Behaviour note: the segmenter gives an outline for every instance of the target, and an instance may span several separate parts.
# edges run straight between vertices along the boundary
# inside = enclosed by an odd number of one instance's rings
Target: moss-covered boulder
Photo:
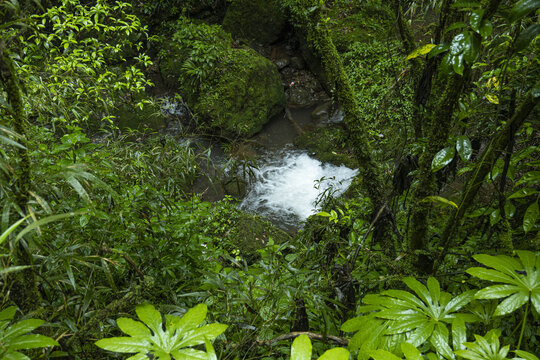
[[[231,33],[236,38],[263,44],[267,44],[277,41],[284,28],[286,20],[279,0],[233,0],[227,10],[223,23],[224,29]]]
[[[348,135],[345,129],[337,124],[333,126],[323,127],[301,134],[294,140],[294,144],[298,147],[306,150],[313,156],[322,162],[328,162],[338,166],[344,165],[350,168],[358,168],[358,163],[353,155],[351,148],[347,146],[347,141]]]
[[[268,120],[283,109],[285,104],[285,95],[280,76],[274,64],[248,47],[233,47],[231,37],[220,27],[215,25],[195,24],[183,18],[172,40],[166,44],[161,53],[161,72],[166,83],[178,90],[197,115],[214,131],[222,131],[226,136],[239,137],[249,137],[257,133]]]

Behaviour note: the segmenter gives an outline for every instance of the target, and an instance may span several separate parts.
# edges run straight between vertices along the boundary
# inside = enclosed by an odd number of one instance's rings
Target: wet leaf
[[[517,39],[516,40],[515,45],[515,49],[516,51],[520,51],[526,48],[531,42],[534,38],[540,34],[540,24],[533,24],[528,27],[528,28],[521,32]]]
[[[488,94],[485,94],[486,99],[490,102],[494,104],[499,104],[499,100],[497,96],[496,95],[491,93],[486,93]]]
[[[539,206],[537,201],[536,201],[528,207],[525,213],[523,221],[523,228],[525,232],[528,232],[533,229],[534,226],[539,216],[540,212]]]
[[[441,150],[437,153],[433,159],[432,164],[432,171],[435,172],[443,168],[450,163],[453,159],[455,155],[455,149],[452,145],[452,147],[446,147]]]
[[[406,60],[414,59],[415,58],[429,53],[432,49],[436,47],[436,45],[434,44],[427,44],[415,50],[409,54],[406,58]]]
[[[470,140],[467,136],[463,135],[462,135],[457,138],[456,145],[456,147],[458,154],[463,162],[465,162],[469,160],[472,154],[472,145]]]
[[[524,17],[532,11],[540,7],[540,0],[521,0],[516,3],[510,12],[510,22],[514,22]]]

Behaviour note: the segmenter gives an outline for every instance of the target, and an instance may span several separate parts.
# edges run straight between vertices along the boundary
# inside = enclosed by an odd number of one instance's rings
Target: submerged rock
[[[270,118],[283,110],[285,103],[285,96],[280,76],[274,64],[248,47],[233,47],[231,38],[221,27],[202,24],[195,24],[186,19],[182,19],[179,24],[179,29],[162,51],[161,73],[166,82],[181,93],[184,99],[200,120],[204,121],[212,131],[221,131],[224,135],[234,137],[249,137],[257,133]]]
[[[256,43],[269,44],[275,42],[279,37],[285,26],[285,17],[280,5],[279,0],[233,0],[227,10],[223,23],[224,29],[231,33],[235,38],[250,41],[255,41]]]

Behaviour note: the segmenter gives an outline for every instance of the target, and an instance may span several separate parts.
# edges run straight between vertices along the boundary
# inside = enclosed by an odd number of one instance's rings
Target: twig
[[[105,245],[104,244],[103,249],[103,250],[108,253],[120,253],[122,256],[131,266],[137,273],[140,277],[143,281],[145,276],[144,274],[130,256],[126,253],[122,251],[110,248]]]
[[[387,204],[383,204],[375,217],[372,222],[371,222],[367,231],[364,235],[360,243],[357,247],[353,259],[352,258],[349,268],[351,272],[353,269],[360,251],[364,244],[367,238],[376,222],[377,222],[383,213],[385,208],[387,208]]]
[[[290,332],[290,333],[279,336],[273,339],[267,340],[257,340],[258,345],[272,345],[280,341],[295,338],[301,335],[307,335],[309,338],[326,342],[329,340],[339,345],[347,346],[349,341],[346,339],[331,335],[325,335],[309,332]]]

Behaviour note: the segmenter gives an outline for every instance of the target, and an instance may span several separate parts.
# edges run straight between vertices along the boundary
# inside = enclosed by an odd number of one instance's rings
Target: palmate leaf
[[[483,299],[499,299],[506,298],[497,307],[494,315],[504,315],[512,312],[519,308],[530,300],[537,311],[540,311],[540,253],[535,253],[528,251],[516,251],[518,258],[513,258],[503,255],[496,256],[484,255],[475,255],[474,258],[481,263],[492,268],[490,269],[475,267],[468,269],[467,273],[485,280],[503,283],[504,285],[496,285],[487,287],[477,292],[474,298]]]
[[[364,303],[375,306],[370,314],[345,323],[343,328],[349,331],[358,330],[351,340],[349,347],[350,351],[360,350],[358,359],[368,359],[363,353],[369,354],[372,350],[381,349],[399,354],[399,346],[403,340],[415,346],[420,346],[429,341],[433,350],[437,351],[438,355],[449,359],[453,357],[449,341],[450,333],[447,325],[452,324],[452,336],[455,343],[460,344],[465,341],[465,322],[477,321],[475,315],[457,313],[474,298],[475,291],[467,291],[454,297],[450,294],[441,290],[439,282],[433,277],[428,278],[426,285],[411,277],[402,280],[414,293],[401,290],[387,290],[378,295],[372,295],[364,297]],[[380,333],[379,339],[373,339],[374,333]],[[374,320],[379,318],[381,322],[378,323]]]
[[[126,318],[120,318],[116,321],[120,329],[132,337],[118,337],[99,340],[94,344],[106,350],[123,353],[138,353],[128,359],[135,360],[146,359],[149,352],[157,359],[171,359],[171,355],[176,359],[194,360],[199,359],[212,360],[217,358],[210,342],[225,331],[228,326],[216,323],[198,327],[206,319],[207,309],[206,305],[201,304],[191,309],[181,318],[170,315],[166,315],[166,325],[164,330],[162,315],[150,304],[137,305],[136,312],[138,317],[142,322]],[[207,352],[190,348],[190,346],[200,345],[205,343]]]

